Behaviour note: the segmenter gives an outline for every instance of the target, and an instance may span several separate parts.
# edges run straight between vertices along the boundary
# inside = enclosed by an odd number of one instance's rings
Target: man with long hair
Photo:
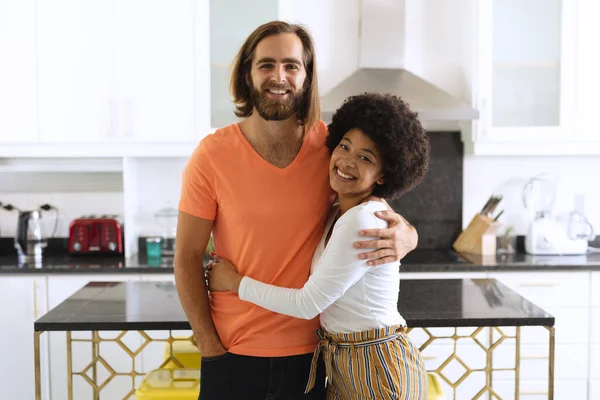
[[[309,394],[303,394],[311,366],[312,355],[318,341],[315,332],[319,327],[319,319],[304,320],[274,313],[241,300],[232,292],[207,293],[202,265],[202,256],[212,231],[217,253],[237,266],[241,274],[278,286],[300,288],[308,279],[313,253],[323,233],[327,215],[336,197],[329,184],[329,153],[325,143],[327,128],[321,120],[314,45],[309,32],[301,26],[279,21],[273,21],[258,27],[246,40],[237,54],[232,72],[231,89],[239,122],[218,130],[201,141],[184,170],[176,243],[175,276],[179,297],[188,318],[202,356],[200,399],[325,399],[325,377],[322,365],[317,371],[317,383]],[[417,232],[400,216],[390,210],[378,215],[389,223],[389,228],[369,230],[362,236],[379,238],[356,243],[355,247],[373,250],[359,255],[372,266],[398,260],[417,246]]]

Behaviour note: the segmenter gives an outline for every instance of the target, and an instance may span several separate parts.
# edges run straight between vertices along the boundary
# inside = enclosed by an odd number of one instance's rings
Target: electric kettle
[[[42,261],[43,250],[47,245],[47,239],[41,221],[41,210],[32,210],[30,211],[19,211],[17,229],[14,244],[18,254],[18,258],[20,263],[34,262],[38,263]]]

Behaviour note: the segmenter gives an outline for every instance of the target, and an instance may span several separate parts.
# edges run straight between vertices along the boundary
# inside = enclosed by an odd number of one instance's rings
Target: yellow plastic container
[[[198,400],[200,389],[200,369],[156,369],[147,373],[139,387],[135,393],[135,400]]]
[[[437,375],[432,373],[428,373],[428,400],[444,400],[446,399],[443,392],[440,379]]]
[[[196,369],[200,368],[201,362],[201,356],[199,351],[195,344],[191,342],[188,338],[177,338],[172,344],[172,356],[178,360],[182,364],[181,366],[177,364],[172,360],[170,360],[171,354],[171,346],[168,342],[165,343],[164,356],[164,360],[168,362],[161,368],[170,369],[176,369],[181,368]]]

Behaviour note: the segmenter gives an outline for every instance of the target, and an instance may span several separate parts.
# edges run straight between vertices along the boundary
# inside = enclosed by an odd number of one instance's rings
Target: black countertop
[[[407,255],[402,261],[401,272],[473,272],[492,271],[595,270],[600,271],[600,253],[594,253],[578,256],[533,256],[525,254],[513,254],[489,256],[480,256],[454,253],[449,251],[429,250],[415,250]],[[143,255],[138,255],[125,259],[121,257],[105,257],[99,256],[89,257],[62,255],[44,257],[42,264],[19,264],[16,256],[0,256],[0,274],[21,274],[26,273],[59,274],[67,273],[86,274],[122,273],[129,274],[147,273],[169,274],[173,273],[173,258],[164,258],[158,261],[150,260]]]
[[[554,326],[555,318],[515,292],[494,279],[468,280],[443,279],[439,280],[406,280],[401,283],[398,309],[405,319],[409,327],[549,326]],[[169,282],[91,282],[35,322],[34,327],[35,331],[130,330],[185,330],[190,328],[177,296],[175,285]]]

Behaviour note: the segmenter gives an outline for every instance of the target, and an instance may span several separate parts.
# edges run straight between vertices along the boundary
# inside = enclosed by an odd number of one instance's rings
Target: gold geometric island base
[[[442,355],[445,357],[437,367],[427,371],[437,374],[450,389],[451,393],[445,393],[446,397],[458,400],[457,391],[471,375],[478,372],[485,374],[485,382],[472,399],[502,399],[492,386],[494,373],[505,371],[513,371],[515,382],[514,398],[519,400],[520,393],[520,343],[521,327],[512,327],[515,331],[514,335],[507,335],[504,328],[496,327],[478,327],[468,334],[459,334],[459,328],[450,328],[454,332],[449,335],[434,334],[433,329],[427,328],[409,328],[408,332],[427,339],[419,346],[424,361],[436,357],[428,355],[435,349],[437,342],[445,340],[452,342],[451,353]],[[73,385],[73,377],[81,377],[92,388],[93,400],[101,400],[103,391],[112,380],[120,376],[131,379],[130,390],[122,398],[126,400],[135,399],[136,380],[144,376],[147,371],[136,370],[136,358],[149,349],[148,345],[153,342],[169,343],[170,356],[159,365],[152,368],[161,368],[170,363],[183,367],[182,363],[172,353],[173,341],[188,340],[194,344],[193,336],[182,336],[180,331],[169,330],[167,338],[156,339],[151,337],[144,331],[121,331],[115,338],[103,338],[98,331],[92,331],[90,340],[73,338],[70,331],[66,331],[67,351],[68,400],[74,400]],[[101,353],[102,343],[113,343],[123,350],[131,360],[131,367],[123,371],[117,371],[111,364]],[[515,364],[509,368],[494,368],[494,354],[507,339],[515,339]],[[458,342],[477,345],[485,354],[484,366],[477,368],[469,365],[468,361],[460,357]],[[91,348],[91,361],[80,371],[73,371],[73,347],[74,343],[88,343]],[[553,385],[554,377],[554,327],[547,327],[550,337],[548,360],[549,365],[548,386],[548,399],[553,399],[554,393]],[[41,399],[39,339],[42,332],[35,332],[36,399]],[[448,375],[446,370],[452,361],[459,364],[466,370],[458,379],[454,380]],[[133,350],[122,339],[130,332],[140,334],[141,344]],[[102,368],[107,376],[99,382],[98,368]],[[77,400],[83,400],[78,395]],[[180,332],[175,336],[173,332]]]

